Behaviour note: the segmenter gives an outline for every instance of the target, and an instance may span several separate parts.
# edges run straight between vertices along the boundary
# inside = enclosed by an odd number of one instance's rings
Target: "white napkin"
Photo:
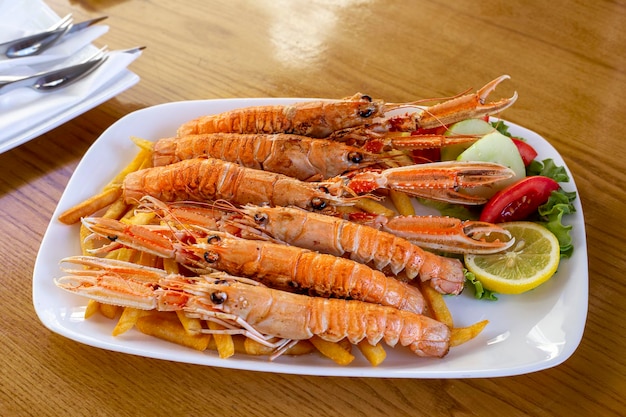
[[[99,37],[103,35],[108,31],[109,27],[105,25],[94,25],[62,38],[60,42],[38,55],[19,58],[8,59],[0,55],[0,74],[23,75],[37,72],[47,68],[51,66],[49,64],[44,69],[42,64],[47,64],[66,59],[76,54]],[[8,40],[14,39],[25,35],[21,34],[9,36]],[[2,37],[6,37],[6,27]]]
[[[0,139],[8,139],[49,119],[78,104],[116,80],[129,64],[141,55],[140,51],[133,53],[114,51],[109,53],[108,59],[100,66],[86,77],[67,87],[53,92],[43,93],[35,91],[29,88],[22,88],[0,95]]]

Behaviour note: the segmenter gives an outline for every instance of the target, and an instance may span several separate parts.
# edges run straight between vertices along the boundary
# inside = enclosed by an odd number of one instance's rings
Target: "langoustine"
[[[293,245],[338,256],[347,256],[356,261],[370,265],[379,270],[398,275],[401,271],[410,279],[417,277],[442,293],[458,295],[463,289],[465,280],[462,263],[457,259],[443,256],[424,250],[414,242],[404,238],[412,236],[429,247],[439,249],[453,248],[457,252],[474,252],[491,253],[503,250],[514,243],[505,230],[496,225],[480,222],[466,222],[466,227],[481,235],[498,234],[503,238],[488,242],[471,238],[460,229],[461,220],[426,216],[414,216],[413,221],[421,224],[412,224],[408,216],[388,219],[376,228],[332,216],[286,207],[273,207],[247,205],[235,210],[244,216],[231,216],[226,219],[226,224],[238,226],[243,236],[265,236]]]
[[[153,146],[153,166],[161,166],[175,163],[183,160],[204,157],[215,158],[250,168],[282,174],[304,181],[320,181],[351,172],[373,167],[388,168],[411,164],[411,160],[405,153],[392,151],[436,148],[456,144],[476,141],[480,137],[475,135],[433,135],[376,137],[369,140],[362,146],[352,146],[343,142],[282,133],[273,134],[208,133],[162,138],[156,141]]]
[[[284,134],[250,134],[215,133],[163,138],[155,142],[153,148],[153,166],[161,166],[199,157],[208,157],[239,164],[244,167],[273,172],[289,176],[304,181],[318,181],[334,177],[344,173],[376,165],[386,167],[389,156],[373,154],[362,149],[339,142],[296,135]]]
[[[213,158],[195,158],[164,166],[148,168],[128,174],[123,183],[124,197],[128,203],[135,203],[147,194],[163,201],[213,201],[223,199],[238,205],[249,204],[280,206],[294,206],[311,210],[320,210],[332,206],[349,206],[355,204],[356,199],[369,198],[366,194],[379,189],[402,191],[410,195],[462,204],[482,204],[486,202],[486,198],[461,192],[462,188],[471,188],[481,186],[489,187],[515,175],[511,169],[498,164],[479,162],[444,162],[392,168],[378,172],[372,171],[358,172],[348,176],[341,176],[318,182],[304,182],[284,175],[248,168]]]
[[[404,310],[420,313],[424,311],[425,301],[418,288],[390,277],[363,264],[351,260],[287,245],[264,241],[239,238],[225,233],[196,227],[177,230],[169,226],[128,225],[116,220],[92,217],[83,219],[83,225],[92,232],[105,238],[112,243],[92,252],[103,253],[114,249],[121,245],[173,260],[197,273],[204,273],[216,270],[253,279],[275,288],[291,291],[309,292],[319,295],[349,298],[391,306]]]
[[[384,118],[389,111],[410,107],[411,103],[394,104],[372,99],[370,96],[358,93],[349,98],[341,100],[326,100],[302,102],[281,106],[262,106],[237,109],[220,114],[203,116],[182,124],[177,131],[177,136],[218,132],[229,133],[290,133],[319,138],[331,137],[335,132],[341,132],[341,136],[363,129],[379,132],[387,132],[391,130],[416,130],[420,128],[430,128],[444,125],[471,117],[478,117],[499,112],[511,106],[517,99],[516,93],[510,98],[486,104],[486,97],[503,81],[511,77],[504,75],[490,82],[473,94],[466,94],[427,108],[404,115]]]
[[[190,225],[223,231],[248,239],[258,239],[274,241],[336,256],[347,256],[353,260],[370,266],[387,274],[399,275],[402,271],[409,280],[418,276],[422,282],[428,282],[432,287],[445,294],[459,294],[463,289],[465,279],[461,262],[456,259],[441,256],[424,250],[417,245],[405,239],[384,231],[336,217],[289,207],[275,207],[248,205],[238,208],[226,202],[220,202],[202,204],[187,202],[165,204],[147,196],[141,203],[140,209],[154,212],[165,221],[179,227]],[[484,243],[484,248],[497,246],[496,243]],[[500,247],[506,247],[509,242],[501,242]],[[495,234],[500,228],[493,225]],[[477,249],[482,243],[475,241]]]
[[[353,300],[331,299],[301,295],[268,288],[264,286],[240,283],[237,278],[222,274],[192,277],[165,274],[164,271],[124,262],[84,256],[65,258],[61,262],[88,266],[85,270],[64,269],[71,274],[55,280],[57,286],[62,289],[100,302],[146,310],[181,311],[186,315],[207,320],[227,321],[242,334],[270,346],[284,346],[283,342],[277,343],[274,338],[293,340],[305,340],[315,335],[327,341],[336,342],[345,338],[355,344],[365,339],[373,346],[382,340],[389,346],[408,346],[411,351],[419,356],[444,357],[448,351],[450,344],[450,330],[446,325],[426,316],[390,307]],[[216,332],[205,328],[206,333]]]

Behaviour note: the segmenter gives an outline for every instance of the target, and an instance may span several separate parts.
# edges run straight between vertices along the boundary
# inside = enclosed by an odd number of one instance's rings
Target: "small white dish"
[[[126,116],[108,128],[86,153],[69,182],[44,236],[34,269],[33,286],[34,307],[40,319],[50,330],[81,343],[110,350],[148,357],[211,366],[269,372],[312,375],[408,378],[461,378],[506,376],[529,373],[556,366],[571,356],[580,343],[586,322],[588,295],[588,270],[584,219],[579,199],[574,200],[576,212],[566,217],[566,223],[573,225],[572,235],[575,249],[572,257],[563,260],[556,275],[548,282],[526,294],[511,296],[500,295],[497,302],[475,300],[470,289],[457,297],[446,297],[457,327],[466,326],[486,318],[490,323],[476,339],[454,348],[442,359],[419,358],[403,348],[387,348],[387,358],[379,367],[373,367],[357,352],[355,361],[347,367],[339,366],[317,354],[294,357],[282,356],[272,363],[265,357],[251,357],[239,354],[225,360],[218,358],[216,351],[199,352],[147,336],[133,330],[117,337],[110,336],[116,322],[100,317],[84,320],[83,315],[87,300],[56,288],[53,280],[62,275],[58,262],[65,257],[80,254],[77,226],[65,226],[56,219],[60,213],[96,193],[135,156],[137,149],[129,138],[135,136],[151,140],[174,135],[179,125],[196,117],[246,106],[266,104],[285,104],[306,99],[236,99],[178,102],[165,104],[137,111]],[[552,158],[557,164],[565,166],[563,159],[550,144],[536,133],[507,121],[513,135],[525,138],[539,153],[539,159]],[[569,191],[576,191],[576,186],[568,169],[571,181],[563,186]]]

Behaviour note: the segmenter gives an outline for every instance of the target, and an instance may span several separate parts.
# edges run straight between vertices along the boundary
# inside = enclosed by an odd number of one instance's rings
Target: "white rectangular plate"
[[[265,99],[235,99],[179,102],[160,105],[131,113],[108,128],[86,153],[69,182],[43,239],[34,269],[33,288],[34,307],[42,323],[51,330],[76,341],[100,348],[148,357],[202,365],[270,372],[313,375],[413,378],[456,378],[505,376],[528,373],[556,366],[570,357],[580,343],[586,320],[588,292],[588,267],[583,214],[578,198],[575,202],[576,213],[566,217],[566,223],[573,225],[572,235],[575,249],[572,257],[561,262],[558,272],[551,280],[531,292],[515,296],[500,295],[497,302],[475,300],[470,289],[457,297],[446,297],[457,327],[462,327],[487,318],[490,323],[476,339],[454,348],[442,359],[419,358],[403,348],[387,348],[388,356],[382,365],[373,368],[359,354],[351,365],[342,367],[316,354],[294,357],[283,356],[271,363],[264,357],[251,357],[239,354],[223,361],[214,351],[199,352],[147,336],[133,330],[117,337],[110,336],[116,322],[100,317],[84,320],[83,316],[87,300],[58,289],[52,280],[61,276],[59,261],[65,257],[80,254],[78,226],[65,226],[56,219],[60,213],[101,190],[136,154],[137,150],[129,138],[135,136],[151,140],[174,135],[180,124],[201,115],[217,113],[240,107],[265,104],[286,104],[305,99]],[[558,164],[565,166],[563,159],[549,143],[534,132],[507,122],[513,135],[525,138],[539,153],[539,159],[552,158]],[[573,179],[563,187],[570,191],[576,190]]]

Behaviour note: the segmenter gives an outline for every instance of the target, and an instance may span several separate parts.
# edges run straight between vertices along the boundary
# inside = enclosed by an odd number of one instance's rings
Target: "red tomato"
[[[535,159],[537,155],[537,153],[533,147],[526,142],[522,140],[515,138],[511,138],[514,143],[517,147],[520,154],[523,162],[525,166],[529,165],[531,161]]]
[[[523,220],[536,211],[539,206],[546,203],[552,191],[556,191],[559,187],[558,183],[550,178],[542,176],[531,176],[523,179],[496,193],[487,203],[484,207],[479,220],[494,223]]]

